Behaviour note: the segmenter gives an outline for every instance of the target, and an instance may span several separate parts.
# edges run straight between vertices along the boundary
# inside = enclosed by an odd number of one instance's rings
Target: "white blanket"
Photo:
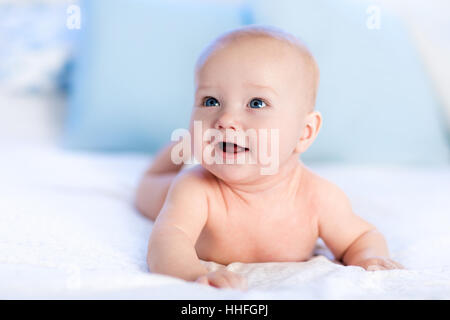
[[[231,290],[221,290],[168,277],[149,273],[146,264],[146,250],[152,223],[141,216],[132,206],[134,190],[140,176],[149,163],[150,157],[131,154],[114,155],[71,152],[55,149],[21,148],[8,146],[0,153],[0,298],[62,298],[195,299],[329,299],[352,298],[361,299],[450,298],[450,167],[433,168],[317,166],[311,168],[341,186],[350,197],[355,211],[378,227],[387,239],[393,258],[406,266],[407,270],[367,272],[358,267],[346,267],[332,262],[330,254],[319,241],[316,256],[308,262],[286,263],[230,264],[227,268],[247,276],[250,289],[246,292]],[[220,266],[210,262],[204,262],[212,270]]]

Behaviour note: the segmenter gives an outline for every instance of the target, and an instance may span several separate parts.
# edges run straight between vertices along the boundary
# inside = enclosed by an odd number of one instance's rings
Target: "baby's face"
[[[238,181],[250,181],[260,175],[261,167],[268,166],[260,156],[267,153],[271,158],[278,157],[279,167],[292,157],[298,157],[299,152],[298,143],[304,131],[306,115],[311,111],[311,75],[304,58],[299,51],[277,40],[264,38],[252,38],[243,40],[237,40],[213,52],[196,72],[195,83],[195,99],[191,121],[191,131],[194,121],[201,121],[203,131],[214,128],[223,133],[225,142],[233,138],[226,135],[227,131],[236,133],[238,139],[234,141],[241,147],[232,148],[217,141],[213,141],[215,156],[224,159],[224,164],[202,162],[204,167],[223,180]],[[245,159],[246,164],[226,164],[226,159],[237,158]],[[245,132],[250,129],[255,130],[257,140],[244,138]],[[278,137],[273,135],[271,129],[278,129]],[[202,150],[211,143],[207,141],[202,143]],[[264,130],[268,141],[263,140]]]

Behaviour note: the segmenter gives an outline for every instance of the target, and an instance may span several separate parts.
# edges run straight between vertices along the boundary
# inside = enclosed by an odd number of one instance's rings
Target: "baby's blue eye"
[[[217,99],[216,99],[212,97],[209,97],[205,99],[203,103],[204,106],[211,107],[216,106],[220,106],[220,104]]]
[[[256,98],[255,98],[251,100],[249,106],[252,108],[262,108],[266,106],[266,103],[260,99]]]

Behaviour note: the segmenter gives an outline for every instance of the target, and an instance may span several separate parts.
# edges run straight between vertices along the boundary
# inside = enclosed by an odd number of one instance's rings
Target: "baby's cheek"
[[[289,128],[281,128],[280,130],[279,128],[278,142],[276,147],[275,148],[274,152],[277,152],[280,158],[280,162],[281,162],[286,158],[290,156],[295,149],[298,141],[298,133],[293,130]]]
[[[256,135],[249,136],[249,144],[251,152],[251,155],[255,161],[259,164],[264,164],[268,161],[268,157],[278,156],[279,148],[280,144],[279,129],[277,128],[259,128]]]

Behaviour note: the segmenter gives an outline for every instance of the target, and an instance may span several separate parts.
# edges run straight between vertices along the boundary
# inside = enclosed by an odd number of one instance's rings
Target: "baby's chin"
[[[249,164],[210,164],[203,163],[202,166],[212,174],[225,182],[232,183],[239,183],[250,182],[257,179],[261,176],[259,165]]]

